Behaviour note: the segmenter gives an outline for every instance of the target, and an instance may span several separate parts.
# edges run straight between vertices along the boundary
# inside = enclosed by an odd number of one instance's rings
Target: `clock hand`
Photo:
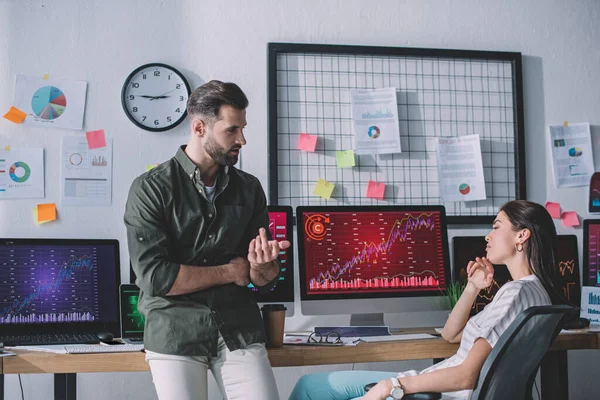
[[[149,100],[151,101],[155,99],[162,98],[166,98],[164,97],[163,96],[175,90],[176,90],[178,89],[173,89],[171,90],[170,90],[158,96],[155,96],[151,99]]]
[[[154,96],[144,95],[139,95],[139,97],[146,98],[150,98],[150,99],[154,98]]]

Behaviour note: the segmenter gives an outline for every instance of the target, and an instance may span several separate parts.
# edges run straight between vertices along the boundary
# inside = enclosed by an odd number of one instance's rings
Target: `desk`
[[[280,367],[373,362],[447,358],[453,355],[458,348],[458,344],[451,344],[440,338],[422,340],[374,343],[362,343],[357,346],[332,347],[294,346],[287,346],[277,349],[269,349],[269,358],[273,367]],[[143,353],[58,354],[26,351],[17,351],[17,356],[0,358],[0,374],[55,373],[55,400],[75,400],[76,386],[76,373],[97,372],[127,372],[150,371]],[[571,333],[558,336],[544,359],[541,370],[542,384],[542,399],[547,400],[568,398],[568,381],[566,359],[567,350],[582,349],[600,349],[600,333]]]

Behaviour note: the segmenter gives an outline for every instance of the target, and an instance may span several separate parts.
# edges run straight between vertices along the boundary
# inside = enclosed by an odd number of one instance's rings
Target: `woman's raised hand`
[[[468,282],[474,285],[478,289],[483,289],[488,287],[492,284],[493,280],[494,272],[494,268],[490,261],[486,257],[481,258],[477,257],[474,261],[470,261],[467,267]]]

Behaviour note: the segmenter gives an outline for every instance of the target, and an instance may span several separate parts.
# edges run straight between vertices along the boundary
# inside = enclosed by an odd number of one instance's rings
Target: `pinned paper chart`
[[[0,149],[0,199],[44,198],[44,173],[43,152],[43,148],[9,148],[9,150],[4,149]]]
[[[27,114],[24,124],[48,127],[63,128],[80,130],[83,126],[83,120],[87,87],[87,83],[82,81],[60,80],[53,80],[21,75],[17,75],[15,85],[14,106]]]

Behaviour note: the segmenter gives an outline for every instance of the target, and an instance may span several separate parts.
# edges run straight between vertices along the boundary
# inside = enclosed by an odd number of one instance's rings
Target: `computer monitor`
[[[383,324],[383,312],[396,313],[430,311],[448,309],[443,292],[450,277],[445,209],[441,206],[301,206],[296,208],[298,240],[301,304],[303,315],[351,314],[351,325],[370,325]]]
[[[573,235],[558,235],[557,262],[561,280],[562,292],[572,305],[579,307],[580,303],[581,291],[578,256],[577,236]],[[486,244],[484,236],[471,236],[467,237],[453,237],[453,279],[465,282],[467,278],[466,267],[469,261],[486,255]],[[494,265],[494,280],[489,288],[481,290],[472,308],[472,315],[482,311],[485,306],[491,302],[499,289],[507,282],[512,280],[506,265]]]
[[[0,239],[0,323],[3,335],[19,335],[37,333],[88,333],[109,332],[116,336],[119,336],[119,316],[118,289],[120,282],[119,246],[118,240],[72,239]]]
[[[294,316],[294,270],[293,266],[294,254],[292,245],[287,249],[280,252],[279,259],[281,263],[281,275],[277,284],[273,289],[268,292],[264,293],[259,292],[258,289],[251,284],[249,286],[253,292],[259,305],[270,303],[276,303],[283,304],[287,307],[286,316]],[[269,223],[269,229],[272,238],[279,241],[288,240],[293,243],[293,211],[291,206],[280,206],[268,205]]]
[[[599,265],[600,259],[600,219],[594,219],[590,220],[584,220],[583,245],[583,256],[584,260],[583,265],[583,286],[591,286],[600,287],[600,269]]]
[[[453,273],[453,281],[457,282],[466,283],[467,277],[466,267],[470,261],[475,260],[476,257],[486,257],[486,244],[484,236],[466,236],[464,237],[454,237],[452,240],[453,246],[453,265],[452,269]],[[490,287],[480,291],[472,307],[471,314],[473,315],[483,310],[484,307],[491,302],[501,286],[512,279],[506,265],[494,265],[494,279]]]
[[[293,245],[289,248],[281,251],[279,257],[281,264],[281,275],[277,284],[272,290],[266,293],[261,293],[251,283],[248,287],[252,290],[259,305],[275,303],[282,304],[287,307],[286,316],[294,316],[294,271],[293,264],[294,258]],[[268,205],[269,223],[269,230],[273,239],[282,240],[288,240],[293,243],[293,210],[291,206],[280,206]],[[136,276],[130,261],[130,283],[135,284]]]

